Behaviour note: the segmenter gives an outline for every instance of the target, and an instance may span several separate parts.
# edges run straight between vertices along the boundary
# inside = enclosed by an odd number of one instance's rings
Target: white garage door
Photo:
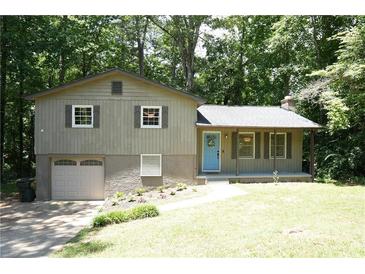
[[[53,159],[52,164],[52,199],[57,200],[89,200],[104,199],[104,168],[102,159],[85,158],[81,159],[69,158],[63,158],[61,159]]]

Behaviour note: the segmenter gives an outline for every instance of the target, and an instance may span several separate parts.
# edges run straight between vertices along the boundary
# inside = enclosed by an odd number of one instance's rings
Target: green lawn
[[[248,194],[223,201],[207,204],[194,208],[181,209],[163,213],[158,217],[109,226],[98,230],[85,230],[53,256],[60,257],[245,257],[365,257],[365,186],[338,186],[330,184],[295,183],[297,184],[237,184]]]

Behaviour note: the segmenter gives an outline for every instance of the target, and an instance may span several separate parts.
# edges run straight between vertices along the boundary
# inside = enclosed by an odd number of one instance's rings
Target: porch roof
[[[322,127],[320,125],[293,112],[276,106],[235,106],[213,105],[203,105],[198,108],[198,120],[196,125],[200,127],[238,127],[261,128],[298,128],[317,129]]]

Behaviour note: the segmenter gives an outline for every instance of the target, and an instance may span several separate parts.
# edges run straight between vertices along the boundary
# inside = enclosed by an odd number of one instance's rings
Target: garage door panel
[[[83,158],[78,160],[70,159],[54,160],[52,164],[52,199],[61,200],[81,200],[104,199],[104,167],[101,159],[93,159]],[[78,163],[75,165],[66,165],[74,162]]]

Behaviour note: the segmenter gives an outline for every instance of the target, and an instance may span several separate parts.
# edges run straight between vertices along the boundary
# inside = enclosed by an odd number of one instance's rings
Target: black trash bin
[[[21,178],[16,181],[16,185],[17,185],[19,191],[20,201],[23,202],[33,202],[36,196],[34,186],[35,179],[33,178]]]

